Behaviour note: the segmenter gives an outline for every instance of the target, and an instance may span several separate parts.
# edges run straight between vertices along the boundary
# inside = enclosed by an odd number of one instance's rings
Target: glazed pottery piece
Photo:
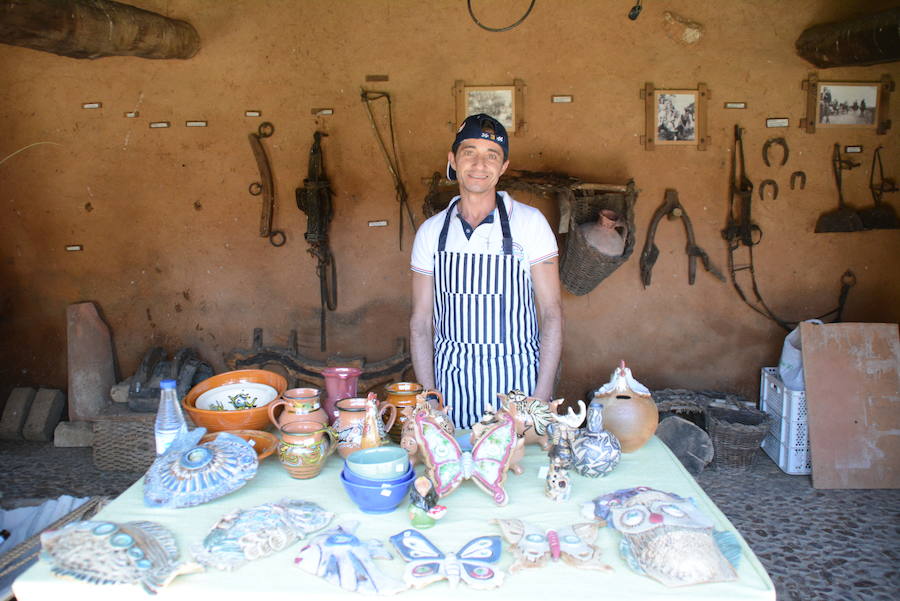
[[[502,548],[500,537],[496,535],[480,536],[471,540],[454,553],[444,553],[420,532],[411,528],[390,537],[390,541],[401,555],[408,563],[404,573],[404,579],[407,584],[415,588],[422,588],[432,583],[447,579],[452,590],[456,588],[461,580],[475,590],[487,590],[497,588],[503,583],[504,573],[496,565],[501,556]]]
[[[621,361],[619,366],[613,373],[609,382],[594,392],[594,400],[603,404],[603,422],[607,430],[616,436],[624,453],[634,452],[644,445],[654,434],[659,420],[658,411],[649,390],[633,378],[631,370],[625,366],[625,362]]]
[[[327,367],[322,370],[322,374],[325,380],[326,393],[327,395],[323,406],[330,425],[335,421],[336,402],[343,399],[356,397],[358,393],[358,378],[363,373],[361,369],[353,367]]]
[[[342,457],[346,458],[353,452],[360,449],[376,447],[390,443],[385,431],[392,427],[396,418],[396,407],[385,403],[379,403],[375,394],[371,392],[367,398],[347,398],[339,401],[335,404],[337,416],[332,426],[338,435],[338,451]],[[384,419],[385,414],[389,414],[387,420]]]
[[[418,529],[424,529],[431,528],[441,518],[446,514],[447,507],[438,504],[438,496],[433,484],[425,475],[416,478],[410,490],[410,503],[407,509],[409,518],[413,526]]]
[[[407,452],[403,448],[396,446],[382,446],[358,450],[350,454],[346,459],[346,466],[352,471],[361,476],[374,480],[389,480],[405,474],[411,468]]]
[[[487,410],[482,416],[481,420],[473,425],[470,435],[471,449],[474,449],[475,442],[494,429],[508,418],[513,421],[513,427],[515,431],[515,420],[513,415],[507,410],[502,409],[498,411]],[[525,446],[524,437],[515,433],[514,442],[508,464],[508,470],[519,476],[523,473],[523,468],[519,465],[525,454]]]
[[[230,384],[253,383],[263,384],[274,388],[279,396],[287,389],[287,380],[282,376],[272,371],[251,369],[231,371],[207,378],[190,389],[182,401],[182,407],[196,426],[205,428],[209,432],[228,430],[264,430],[269,424],[268,409],[266,405],[248,409],[238,409],[226,411],[218,411],[201,409],[196,406],[197,399],[207,391]]]
[[[556,421],[556,410],[562,399],[557,400],[550,403],[528,396],[521,391],[513,390],[506,394],[498,393],[500,408],[509,412],[513,417],[516,423],[517,436],[524,437],[525,444],[538,443],[544,451],[549,450],[549,443],[547,439],[547,426]]]
[[[396,484],[410,479],[415,476],[415,469],[410,465],[406,472],[394,478],[380,480],[370,479],[355,473],[345,465],[341,472],[343,478],[350,482],[367,486],[380,486],[383,484]]]
[[[599,523],[582,523],[574,524],[557,529],[546,529],[518,519],[498,519],[493,521],[499,525],[504,539],[509,543],[509,549],[517,559],[509,568],[509,573],[514,573],[524,568],[541,567],[545,565],[548,559],[556,562],[561,558],[569,565],[582,569],[612,570],[613,569],[600,560],[601,551],[594,543],[599,531]]]
[[[588,416],[586,428],[575,440],[572,444],[573,462],[573,468],[583,476],[594,478],[606,475],[616,467],[621,457],[621,449],[618,441],[614,435],[603,429],[602,415],[603,405],[593,400],[588,409]]]
[[[614,211],[607,209],[602,209],[596,222],[588,222],[578,226],[588,244],[604,255],[615,257],[621,256],[624,251],[628,231],[627,222]]]
[[[167,452],[157,458],[148,470],[144,478],[144,503],[150,507],[180,508],[202,504],[230,493],[244,486],[257,472],[258,460],[256,452],[248,442],[237,436],[222,432],[213,440],[200,444],[200,440],[206,432],[203,428],[196,428],[177,437]]]
[[[683,586],[711,582],[731,581],[737,579],[736,567],[741,555],[740,544],[730,532],[715,531],[711,520],[688,498],[646,487],[636,487],[617,491],[598,497],[582,507],[585,517],[599,518],[621,533],[623,538],[619,547],[623,557],[632,569],[671,587]]]
[[[413,420],[409,419],[417,412],[426,412],[435,423],[451,436],[455,436],[455,427],[448,414],[449,408],[442,407],[442,398],[437,391],[427,391],[416,396],[416,403],[414,407],[406,407],[401,410],[404,418],[400,443],[403,448],[407,450],[411,464],[416,465],[420,459]],[[467,450],[471,450],[470,443]],[[469,436],[468,431],[465,436]]]
[[[560,458],[556,456],[551,456],[550,462],[545,483],[545,493],[547,497],[556,502],[567,502],[571,496],[571,481],[568,475],[568,469]]]
[[[94,584],[140,584],[149,594],[155,594],[159,588],[166,586],[178,575],[203,571],[202,566],[194,563],[179,563],[177,542],[172,533],[159,524],[147,521],[137,521],[121,523],[102,521],[75,521],[57,530],[47,530],[40,535],[41,545],[40,558],[51,565],[52,572],[57,576],[73,578]]]
[[[277,437],[268,432],[257,430],[233,430],[226,433],[242,438],[249,443],[254,449],[260,462],[274,453],[278,443]],[[220,432],[206,433],[200,440],[200,443],[205,443],[215,439]]]
[[[345,471],[341,473],[340,480],[346,492],[362,512],[369,514],[381,514],[393,512],[406,497],[412,483],[415,478],[415,472],[411,469],[405,479],[393,482],[377,482],[373,481],[366,484],[361,484],[348,478]]]
[[[402,429],[405,422],[412,409],[415,407],[418,395],[423,393],[424,389],[420,384],[411,382],[396,382],[385,386],[385,391],[387,395],[385,402],[396,407],[398,416],[393,426],[389,431],[389,435],[392,440],[399,444],[402,436]],[[430,394],[437,395],[440,409],[443,409],[443,399],[437,391],[429,391]],[[409,411],[405,411],[408,407]]]
[[[508,501],[508,496],[503,486],[513,453],[519,441],[515,434],[515,427],[512,417],[505,413],[498,413],[497,423],[485,430],[480,438],[475,441],[471,452],[463,452],[455,438],[438,425],[427,410],[417,410],[412,418],[417,445],[427,469],[426,474],[433,483],[440,499],[451,493],[465,480],[470,479],[491,496],[496,504],[505,505]]]
[[[268,405],[268,414],[270,422],[279,428],[285,424],[297,421],[312,421],[325,425],[329,424],[328,418],[320,403],[321,391],[314,388],[293,388],[285,391],[278,400]],[[279,414],[278,408],[283,408]]]
[[[217,387],[207,391],[197,397],[195,405],[198,409],[216,411],[228,411],[257,408],[268,404],[278,396],[276,389],[269,385],[255,382],[238,382]]]
[[[292,477],[298,479],[307,479],[315,477],[320,473],[325,462],[336,448],[337,436],[331,427],[315,422],[300,421],[287,423],[280,428],[281,441],[278,445],[278,456],[281,463]]]
[[[378,540],[363,542],[355,534],[358,526],[357,522],[349,522],[318,534],[302,549],[294,560],[295,565],[306,572],[320,577],[332,584],[352,592],[367,594],[389,595],[398,593],[409,588],[405,583],[385,574],[375,565],[373,558],[393,558]]]
[[[297,499],[283,499],[277,503],[267,503],[245,510],[236,510],[219,519],[204,539],[202,545],[194,545],[192,550],[195,559],[207,567],[230,571],[239,568],[248,562],[268,556],[284,549],[314,532],[326,527],[335,515],[315,503]]]

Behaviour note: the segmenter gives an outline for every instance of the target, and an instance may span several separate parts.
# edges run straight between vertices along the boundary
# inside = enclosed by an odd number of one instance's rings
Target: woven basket
[[[121,416],[112,416],[94,421],[93,426],[94,441],[93,446],[93,462],[96,468],[102,471],[144,471],[151,465],[156,457],[155,438],[154,431],[155,413]]]
[[[569,292],[575,295],[583,295],[588,293],[626,261],[632,254],[635,243],[634,205],[637,195],[634,182],[630,180],[625,193],[574,189],[571,199],[571,210],[565,252],[560,265],[560,278],[562,283]],[[600,210],[610,209],[624,218],[628,228],[623,254],[616,257],[605,255],[589,244],[578,226],[584,223],[599,220]]]
[[[714,452],[714,465],[748,468],[753,466],[762,441],[769,429],[769,416],[764,412],[755,409],[739,408],[728,408],[709,406],[706,410],[706,419],[707,431],[713,444]]]

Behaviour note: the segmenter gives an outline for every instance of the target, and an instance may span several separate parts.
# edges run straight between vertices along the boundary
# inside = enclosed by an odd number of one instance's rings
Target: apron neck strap
[[[503,198],[499,192],[495,192],[496,207],[498,211],[503,238],[502,247],[504,255],[512,255],[512,239],[508,216]],[[446,241],[453,212],[459,201],[457,198],[448,208],[443,226],[439,237],[438,248],[438,252],[445,251]]]

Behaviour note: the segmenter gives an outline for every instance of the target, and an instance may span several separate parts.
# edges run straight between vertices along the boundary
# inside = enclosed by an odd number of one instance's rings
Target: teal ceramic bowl
[[[366,479],[378,481],[394,480],[408,472],[410,466],[408,452],[400,446],[381,446],[357,450],[348,455],[345,461],[346,467],[352,472]]]

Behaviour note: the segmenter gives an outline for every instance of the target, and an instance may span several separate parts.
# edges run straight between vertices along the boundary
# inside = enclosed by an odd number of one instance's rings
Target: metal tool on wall
[[[753,254],[753,247],[761,242],[762,230],[751,220],[751,209],[753,186],[746,174],[741,127],[736,124],[734,131],[734,144],[731,158],[730,189],[727,224],[721,235],[726,240],[728,249],[728,269],[733,286],[743,302],[756,312],[773,321],[787,331],[791,331],[798,322],[785,320],[774,313],[765,302],[761,295],[756,278]],[[817,317],[823,320],[832,315],[835,322],[841,321],[843,309],[850,289],[856,282],[855,274],[848,268],[841,277],[841,286],[837,307]],[[748,272],[753,299],[748,298],[739,280],[739,275],[743,272]],[[746,249],[746,263],[736,264],[736,255],[742,247]]]
[[[268,237],[270,242],[274,246],[279,247],[285,244],[287,238],[282,230],[272,230],[273,217],[275,206],[275,191],[272,173],[268,157],[261,140],[272,136],[274,132],[274,125],[269,122],[264,122],[259,125],[257,132],[251,132],[248,136],[250,143],[260,174],[260,181],[250,184],[249,189],[250,194],[257,196],[262,195],[263,199],[261,214],[259,234],[262,237]]]
[[[393,122],[391,98],[389,92],[377,91],[369,91],[361,89],[361,98],[366,107],[368,117],[377,141],[388,166],[389,171],[394,181],[395,191],[399,206],[399,248],[403,250],[403,227],[404,211],[409,220],[414,232],[416,231],[416,223],[411,209],[408,202],[408,194],[405,186],[400,176],[399,159],[396,147],[396,139]],[[372,108],[372,103],[381,99],[385,99],[387,103],[387,112],[391,146],[391,152],[388,151],[384,138],[378,128]]]
[[[884,193],[896,192],[900,189],[893,178],[885,178],[880,152],[883,146],[878,146],[874,151],[869,184],[875,206],[858,211],[859,217],[865,229],[900,229],[900,222],[892,206],[882,202]]]
[[[295,197],[298,208],[307,215],[307,231],[303,236],[310,246],[306,251],[317,259],[316,272],[320,282],[320,299],[321,303],[320,322],[320,351],[326,351],[326,309],[333,311],[337,306],[336,273],[336,264],[328,243],[328,227],[333,216],[332,192],[324,170],[324,160],[321,143],[321,138],[328,135],[316,130],[310,151],[307,176],[304,180],[303,187],[295,189]]]
[[[665,193],[665,200],[657,209],[653,216],[649,226],[647,236],[640,260],[641,279],[644,288],[649,287],[651,280],[652,271],[659,254],[659,250],[654,241],[655,233],[661,219],[664,215],[670,220],[681,219],[684,227],[687,239],[686,246],[686,252],[689,258],[688,278],[690,286],[695,283],[697,258],[701,260],[704,268],[721,281],[726,282],[725,278],[719,270],[711,261],[707,253],[696,244],[692,223],[684,208],[679,201],[677,190],[668,188]]]
[[[864,228],[859,215],[845,204],[842,187],[842,172],[857,167],[861,164],[841,157],[839,143],[834,143],[832,158],[832,167],[838,194],[838,209],[823,214],[818,218],[815,228],[815,233],[850,232],[862,231]]]

